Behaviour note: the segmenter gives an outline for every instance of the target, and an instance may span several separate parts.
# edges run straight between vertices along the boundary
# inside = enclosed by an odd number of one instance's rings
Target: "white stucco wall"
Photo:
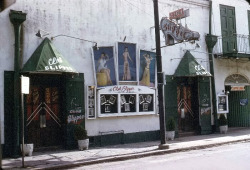
[[[236,32],[238,34],[249,35],[248,15],[247,11],[250,10],[250,7],[248,3],[244,0],[229,0],[231,1],[223,0],[213,0],[212,21],[212,34],[219,36],[221,36],[221,29],[220,8],[220,4],[228,6],[235,7]],[[232,59],[215,59],[214,62],[215,79],[216,93],[220,93],[225,89],[224,82],[226,78],[232,74],[240,74],[250,79],[250,67],[249,65],[250,63],[248,59],[238,59],[240,60]]]
[[[122,41],[126,35],[126,42],[136,43],[138,48],[146,50],[150,50],[155,47],[154,20],[153,4],[152,0],[88,0],[84,1],[80,0],[50,0],[46,1],[28,0],[17,0],[17,2],[9,8],[0,13],[0,47],[1,60],[0,65],[0,111],[2,123],[4,113],[3,100],[3,74],[4,70],[13,70],[14,60],[14,38],[13,27],[9,20],[9,9],[19,10],[27,13],[27,18],[23,25],[24,35],[23,60],[24,64],[43,40],[35,36],[36,32],[40,29],[45,30],[50,33],[49,37],[63,34],[97,42],[99,46],[114,46],[118,41]],[[186,50],[190,50],[197,60],[209,71],[208,58],[206,51],[205,36],[208,32],[208,18],[209,14],[208,1],[200,0],[191,0],[187,1],[183,0],[175,0],[163,1],[159,1],[159,17],[169,16],[169,12],[182,8],[190,10],[190,17],[181,20],[182,25],[187,25],[189,29],[199,32],[201,37],[199,43],[202,48],[195,49],[195,45],[188,42],[175,45],[170,47],[162,48],[162,63],[165,74],[172,75],[177,67]],[[92,120],[86,120],[86,126],[90,135],[97,135],[99,131],[125,130],[125,133],[159,130],[159,117],[156,115],[146,115],[144,116],[118,117],[106,118],[99,118]],[[85,85],[93,85],[94,81],[92,64],[91,47],[95,44],[65,37],[58,37],[52,42],[58,50],[74,67],[79,72],[85,73]],[[166,44],[162,33],[161,40],[162,46]]]

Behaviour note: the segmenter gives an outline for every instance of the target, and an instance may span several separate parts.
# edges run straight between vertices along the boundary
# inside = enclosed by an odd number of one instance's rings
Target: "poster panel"
[[[118,65],[119,81],[137,81],[136,66],[136,44],[128,43],[124,43],[118,42]]]
[[[96,83],[98,87],[105,86],[109,86],[116,85],[116,74],[115,69],[114,52],[113,47],[99,47],[99,49],[93,49],[94,66],[95,68]]]
[[[142,85],[151,87],[155,87],[156,67],[156,53],[148,51],[142,50],[140,50],[140,61],[139,78],[139,84]]]

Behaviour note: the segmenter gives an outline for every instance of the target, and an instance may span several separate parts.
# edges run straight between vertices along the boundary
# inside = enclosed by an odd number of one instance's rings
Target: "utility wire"
[[[152,17],[154,17],[152,14],[148,13],[144,10],[140,8],[132,3],[126,0],[123,0],[126,2],[131,6],[139,10]],[[153,4],[152,5],[153,7]],[[152,13],[153,13],[153,12],[152,11]]]

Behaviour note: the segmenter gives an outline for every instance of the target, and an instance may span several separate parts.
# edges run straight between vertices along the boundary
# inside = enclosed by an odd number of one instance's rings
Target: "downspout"
[[[18,157],[20,153],[20,127],[20,105],[21,107],[20,98],[21,94],[20,89],[21,84],[20,83],[20,60],[21,62],[20,53],[20,33],[21,25],[26,19],[26,14],[21,11],[17,11],[11,10],[9,14],[10,20],[14,27],[15,39],[15,48],[14,67],[14,100],[13,98],[14,103],[13,122],[13,133],[9,135],[12,135],[13,143],[12,151],[10,151],[12,156],[14,157]]]
[[[214,122],[213,131],[216,131],[217,119],[216,102],[216,98],[215,83],[214,66],[213,48],[217,42],[217,36],[213,35],[212,34],[212,0],[210,0],[209,5],[210,10],[209,11],[209,34],[206,35],[206,38],[205,38],[208,49],[209,57],[210,72],[212,75],[211,79],[212,99],[213,112],[214,118]]]

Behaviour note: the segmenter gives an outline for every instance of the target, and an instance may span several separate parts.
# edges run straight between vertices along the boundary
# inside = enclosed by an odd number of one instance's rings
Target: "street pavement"
[[[137,158],[154,155],[167,154],[192,150],[202,149],[210,147],[218,146],[231,143],[235,143],[245,141],[250,141],[250,128],[229,128],[228,134],[222,134],[216,133],[208,135],[203,135],[183,137],[177,138],[172,141],[167,141],[167,144],[169,144],[169,149],[159,149],[160,141],[147,142],[127,144],[117,145],[114,146],[98,147],[91,148],[87,150],[82,151],[74,150],[59,150],[51,152],[46,151],[42,152],[34,152],[32,156],[27,156],[24,158],[25,164],[25,169],[63,169],[72,168],[76,166],[82,165],[86,165],[105,162],[117,161]],[[15,159],[9,159],[7,158],[2,160],[2,169],[22,169],[22,157]]]

